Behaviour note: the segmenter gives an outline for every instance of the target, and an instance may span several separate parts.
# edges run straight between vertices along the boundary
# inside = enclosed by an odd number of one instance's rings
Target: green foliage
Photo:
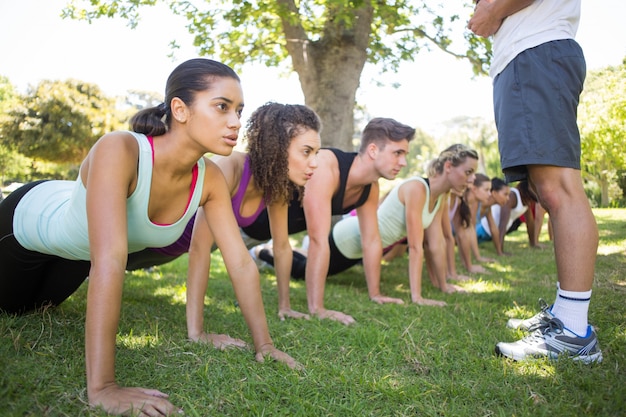
[[[500,164],[499,151],[497,144],[497,133],[496,128],[492,121],[488,121],[479,117],[470,117],[462,116],[450,120],[445,124],[448,130],[445,135],[446,141],[446,146],[456,143],[462,143],[471,147],[477,151],[479,155],[479,163],[478,172],[483,173],[491,178],[496,177],[502,178],[503,176]]]
[[[353,147],[355,97],[365,62],[373,63],[382,71],[396,70],[401,62],[413,59],[420,51],[434,46],[458,58],[470,61],[475,74],[485,74],[490,56],[490,40],[478,38],[466,30],[464,17],[471,14],[471,4],[444,4],[433,0],[428,2],[410,1],[385,2],[366,0],[277,0],[273,1],[243,0],[196,1],[158,0],[139,1],[135,0],[74,0],[63,10],[63,16],[90,21],[103,17],[123,17],[134,27],[139,20],[141,7],[163,4],[187,20],[187,29],[194,37],[194,43],[200,54],[216,58],[238,70],[244,63],[257,62],[294,71],[298,74],[306,104],[318,113],[324,126],[321,136],[323,146],[332,146],[347,150]],[[173,48],[179,46],[173,41]]]
[[[407,166],[400,171],[397,178],[407,178],[414,175],[421,176],[427,176],[427,164],[443,150],[431,135],[418,128],[416,131],[414,138],[409,145],[409,154],[407,157]]]
[[[13,103],[17,96],[15,88],[8,78],[0,75],[0,116],[4,117],[4,113]]]
[[[235,67],[247,62],[261,62],[268,66],[280,66],[288,57],[286,42],[325,43],[334,38],[347,38],[355,36],[356,21],[359,17],[355,10],[362,8],[371,8],[372,21],[368,44],[363,46],[367,51],[369,62],[382,64],[382,70],[396,70],[402,61],[412,60],[419,51],[432,45],[460,58],[468,59],[472,63],[475,74],[487,74],[491,52],[491,45],[488,39],[478,37],[464,29],[465,16],[471,14],[470,4],[450,5],[435,1],[424,2],[410,1],[384,2],[329,0],[305,0],[297,2],[290,0],[262,1],[229,0],[211,1],[184,1],[162,0],[175,14],[185,17],[188,21],[187,28],[194,37],[194,43],[201,55],[216,56],[225,63]],[[103,17],[120,17],[126,19],[131,27],[135,27],[140,20],[140,10],[142,6],[154,6],[159,0],[116,0],[112,1],[92,0],[72,0],[63,11],[63,17],[91,21]],[[301,37],[297,39],[286,39],[285,26],[301,27]],[[466,44],[462,47],[457,45],[452,39],[464,39]]]
[[[60,163],[79,163],[86,155],[92,145],[103,134],[121,127],[120,119],[115,108],[115,101],[105,96],[96,85],[74,80],[62,81],[43,81],[36,87],[31,89],[7,111],[7,117],[0,123],[0,144],[15,150],[28,157]]]
[[[326,307],[351,313],[358,322],[348,327],[332,321],[277,319],[276,280],[271,270],[262,270],[261,284],[270,331],[276,346],[301,362],[306,370],[297,372],[275,362],[255,363],[252,348],[222,351],[187,340],[184,305],[187,256],[149,271],[127,273],[116,351],[116,378],[120,384],[158,389],[170,395],[170,401],[184,409],[186,416],[518,416],[623,416],[626,409],[626,303],[626,256],[626,210],[594,210],[601,231],[590,318],[597,331],[605,360],[600,364],[588,366],[566,360],[514,362],[494,356],[495,342],[517,340],[523,333],[505,328],[508,317],[528,317],[537,312],[537,298],[542,297],[551,302],[555,294],[554,254],[545,229],[540,241],[550,247],[544,250],[528,248],[524,226],[507,237],[507,248],[514,254],[485,265],[491,274],[477,275],[460,284],[468,294],[441,294],[423,274],[423,293],[427,297],[445,300],[449,305],[442,308],[410,305],[406,255],[383,266],[382,293],[405,299],[405,305],[379,305],[369,301],[362,267],[356,266],[326,281]],[[84,334],[87,280],[77,293],[59,307],[19,317],[0,315],[0,394],[3,416],[105,416],[88,406],[85,385]],[[225,333],[252,343],[219,254],[214,252],[212,274],[205,300],[205,327],[212,332]],[[291,307],[304,312],[307,302],[304,282],[291,281]],[[497,257],[489,241],[480,247],[485,256]]]
[[[626,169],[626,154],[624,150],[626,143],[626,63],[620,66],[603,68],[589,73],[586,81],[579,108],[579,121],[581,134],[582,164],[583,172],[586,178],[597,183],[601,190],[601,205],[606,207],[611,199],[620,198],[619,188],[614,187],[615,192],[610,193],[611,186],[618,183],[618,171]]]

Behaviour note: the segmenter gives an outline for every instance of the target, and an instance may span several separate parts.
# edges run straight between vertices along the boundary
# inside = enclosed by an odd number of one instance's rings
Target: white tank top
[[[13,227],[15,238],[26,249],[73,260],[90,260],[88,229],[86,211],[86,190],[79,176],[76,181],[64,181],[56,180],[43,182],[27,192],[17,205],[14,216]],[[198,177],[192,197],[184,214],[178,221],[170,225],[157,225],[151,222],[148,216],[148,205],[152,174],[152,148],[146,135],[130,132],[135,137],[139,145],[138,179],[136,188],[133,193],[127,200],[128,248],[129,253],[138,251],[148,247],[163,247],[172,243],[181,236],[188,222],[196,212],[202,195],[205,167],[203,158],[198,161]]]
[[[441,205],[444,195],[439,196],[432,212],[429,211],[430,189],[426,180],[420,177],[412,177],[402,181],[393,188],[378,208],[377,213],[379,230],[383,248],[390,246],[406,236],[406,209],[404,204],[399,200],[398,193],[400,186],[410,181],[417,181],[423,183],[426,189],[426,203],[422,211],[422,222],[424,229],[429,227]],[[362,259],[362,249],[358,217],[350,216],[339,221],[333,228],[332,232],[334,241],[338,249],[347,259]]]

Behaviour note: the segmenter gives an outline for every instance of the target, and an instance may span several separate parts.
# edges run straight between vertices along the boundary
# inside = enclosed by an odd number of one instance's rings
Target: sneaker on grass
[[[529,329],[531,333],[522,339],[512,343],[500,342],[496,344],[495,350],[497,354],[517,361],[541,357],[547,357],[551,359],[556,359],[561,356],[586,363],[601,362],[603,357],[599,347],[596,333],[592,326],[588,326],[586,335],[579,336],[567,329],[559,319],[553,318]]]
[[[513,329],[518,329],[523,331],[527,331],[531,328],[535,327],[554,318],[554,316],[551,312],[552,305],[548,305],[544,300],[540,298],[539,303],[541,311],[532,317],[527,319],[512,318],[507,321],[507,327]]]

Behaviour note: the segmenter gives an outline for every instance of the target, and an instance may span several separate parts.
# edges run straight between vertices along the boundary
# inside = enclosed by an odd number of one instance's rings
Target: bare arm
[[[220,250],[232,283],[239,306],[250,331],[257,354],[256,357],[258,361],[263,361],[264,357],[268,355],[277,360],[284,362],[292,368],[300,366],[294,359],[274,347],[269,332],[261,293],[259,272],[241,237],[230,202],[230,196],[225,181],[218,181],[217,167],[213,171],[207,168],[207,176],[210,180],[212,186],[207,201],[203,207],[205,213],[210,213],[206,220]]]
[[[268,208],[274,258],[274,268],[277,280],[278,298],[278,316],[282,321],[287,317],[309,319],[308,315],[291,309],[290,300],[290,290],[289,286],[293,257],[293,253],[288,234],[288,204],[274,204]]]
[[[457,280],[466,280],[470,278],[467,276],[458,274],[456,269],[455,248],[456,244],[452,229],[451,221],[447,213],[449,212],[449,198],[446,198],[442,209],[441,224],[442,231],[445,242],[446,261],[447,271],[447,278]],[[451,197],[458,198],[453,196]]]
[[[245,347],[246,343],[242,340],[233,338],[227,335],[206,333],[204,329],[204,299],[206,294],[210,272],[211,255],[214,239],[209,227],[203,208],[199,208],[196,214],[189,252],[189,262],[188,266],[186,311],[188,336],[191,341],[210,343],[218,349],[224,349],[230,347]]]
[[[426,198],[426,186],[418,181],[408,181],[401,185],[398,191],[398,197],[405,207],[407,241],[409,248],[409,287],[411,291],[411,301],[417,304],[424,305],[445,305],[443,301],[432,300],[422,297],[422,273],[424,262],[424,225],[422,221],[422,212],[425,205],[429,203]],[[447,285],[445,281],[445,270],[443,276],[443,282],[438,280],[437,284],[444,292]],[[441,227],[441,218],[437,218],[439,224]],[[429,242],[429,243],[438,244],[435,242]]]
[[[404,302],[400,299],[383,296],[380,291],[381,268],[382,254],[382,245],[379,232],[377,215],[379,187],[377,182],[372,185],[367,201],[360,207],[357,210],[363,255],[363,261],[364,271],[370,299],[380,304],[385,303],[395,303],[400,304]]]
[[[305,276],[309,313],[322,319],[326,318],[342,322],[344,324],[352,324],[355,320],[350,316],[339,311],[327,310],[324,306],[324,296],[325,286],[330,260],[330,250],[328,241],[331,225],[331,201],[339,180],[333,156],[329,155],[324,155],[320,152],[318,156],[318,167],[315,174],[306,184],[303,206],[307,224],[307,231],[309,238],[309,244]]]
[[[497,253],[500,257],[504,255],[502,248],[502,242],[500,236],[499,228],[496,224],[492,214],[491,207],[487,208],[485,216],[487,220],[489,229],[490,229],[492,236],[492,240]]]
[[[515,207],[517,204],[517,196],[513,191],[509,195],[509,199],[506,204],[500,206],[500,216],[499,220],[498,227],[502,251],[504,251],[504,242],[506,234],[508,228],[507,227],[509,223],[511,216],[512,207]]]
[[[87,212],[91,258],[91,267],[89,277],[85,331],[87,390],[90,404],[103,407],[107,412],[118,414],[125,413],[132,409],[144,411],[148,415],[172,414],[177,409],[166,399],[167,395],[159,391],[143,388],[125,388],[118,386],[115,380],[115,351],[116,335],[119,323],[125,268],[128,254],[127,233],[126,200],[136,176],[138,149],[135,139],[123,132],[104,136],[92,149],[81,169],[81,177],[87,189]]]
[[[436,282],[435,286],[441,289],[441,291],[446,293],[461,292],[465,292],[462,288],[454,284],[447,283],[447,270],[446,247],[446,243],[442,227],[441,217],[446,217],[440,208],[429,227],[425,229],[425,237],[428,242],[426,256],[431,266],[430,271],[434,276],[430,280]],[[446,305],[442,301],[436,305]]]
[[[472,260],[472,247],[471,249],[472,241],[471,242],[472,236],[476,237],[476,232],[471,224],[465,227],[461,224],[461,221],[458,209],[453,219],[454,228],[455,228],[457,246],[460,258],[464,266],[469,273],[484,273],[487,271],[480,265],[473,265]]]
[[[534,212],[530,205],[524,215],[526,222],[527,232],[529,241],[529,245],[534,248],[544,248],[543,244],[539,243],[539,238],[543,226],[543,222],[545,215],[545,209],[538,203],[534,203]]]

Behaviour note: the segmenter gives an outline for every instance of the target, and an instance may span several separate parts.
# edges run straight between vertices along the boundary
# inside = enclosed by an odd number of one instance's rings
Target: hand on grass
[[[257,352],[255,357],[258,362],[263,363],[266,357],[269,357],[276,361],[284,363],[292,369],[301,370],[305,368],[302,365],[289,355],[276,348],[271,344],[266,344],[261,347],[260,351]]]
[[[458,274],[454,276],[451,275],[446,278],[457,281],[465,281],[473,279],[469,276],[460,274]]]
[[[307,314],[296,311],[289,308],[290,309],[280,309],[278,313],[278,315],[281,321],[284,321],[286,317],[287,318],[300,319],[304,319],[309,320],[310,316]]]
[[[453,284],[447,283],[446,288],[442,291],[449,294],[452,293],[467,293],[467,291],[461,287],[457,285]]]
[[[403,300],[399,298],[395,298],[382,295],[379,295],[371,297],[371,300],[379,304],[391,303],[400,304],[404,304]]]
[[[314,315],[321,319],[328,319],[340,322],[345,325],[349,325],[355,323],[355,319],[351,316],[341,312],[332,310],[322,309],[317,311]]]
[[[113,384],[95,393],[89,394],[89,402],[92,407],[102,407],[108,414],[139,416],[167,416],[179,414],[183,414],[183,410],[176,407],[167,400],[168,395],[157,390],[137,387],[126,388]]]
[[[214,334],[202,332],[198,337],[192,338],[193,341],[211,344],[218,349],[223,350],[235,347],[238,348],[245,348],[248,346],[247,343],[240,339],[234,338],[224,334]]]
[[[490,272],[486,270],[483,266],[479,265],[472,265],[468,268],[468,272],[471,273],[476,273],[489,274]]]
[[[442,307],[447,305],[447,303],[443,301],[436,300],[423,298],[420,297],[413,301],[416,304],[426,306],[435,306]]]

